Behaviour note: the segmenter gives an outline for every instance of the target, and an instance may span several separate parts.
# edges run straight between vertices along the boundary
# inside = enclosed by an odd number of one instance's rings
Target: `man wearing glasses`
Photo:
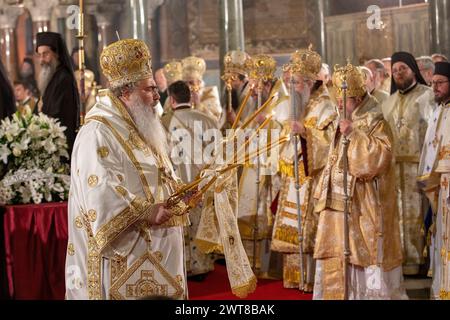
[[[160,99],[152,71],[150,50],[142,40],[125,39],[113,43],[103,49],[100,59],[102,71],[109,83],[109,89],[101,92],[97,103],[87,114],[85,123],[78,133],[74,146],[71,165],[71,184],[68,208],[69,222],[68,227],[69,237],[66,262],[66,299],[139,299],[157,296],[178,299],[187,298],[187,291],[185,277],[183,245],[183,228],[188,222],[182,201],[170,206],[166,201],[180,185],[170,161],[164,129],[157,114],[156,107]]]
[[[427,85],[420,72],[415,59],[409,52],[395,52],[391,59],[392,72],[391,95],[382,105],[383,113],[392,130],[394,138],[397,184],[397,191],[400,220],[400,224],[404,256],[403,271],[405,275],[416,275],[420,273],[420,266],[425,263],[423,252],[425,247],[424,226],[424,217],[429,207],[425,197],[417,188],[416,179],[418,172],[419,160],[428,124],[428,120],[432,114],[434,103],[432,99],[432,90]]]
[[[430,260],[430,269],[433,279],[431,290],[431,299],[450,299],[450,282],[449,273],[450,247],[448,239],[450,231],[450,221],[449,217],[450,207],[449,185],[450,175],[450,85],[449,81],[450,77],[450,63],[446,62],[437,62],[434,74],[432,80],[432,84],[435,100],[439,105],[434,112],[428,128],[425,143],[422,152],[418,181],[420,186],[426,194],[431,204],[433,215],[433,223],[430,229],[431,237]]]

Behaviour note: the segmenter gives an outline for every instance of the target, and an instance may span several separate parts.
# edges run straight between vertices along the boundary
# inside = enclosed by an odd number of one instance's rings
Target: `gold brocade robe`
[[[392,135],[389,126],[383,118],[376,100],[368,94],[362,104],[352,113],[353,130],[349,137],[348,158],[349,170],[348,174],[349,216],[350,250],[350,264],[366,268],[373,265],[378,265],[384,271],[389,271],[401,265],[402,260],[397,207],[395,195],[395,178],[393,162]],[[333,140],[327,162],[314,193],[316,201],[315,211],[320,214],[314,251],[314,258],[323,261],[323,269],[321,273],[321,280],[323,284],[323,298],[339,299],[343,297],[343,285],[344,229],[343,220],[344,203],[343,172],[343,140],[341,135],[336,136]]]
[[[203,154],[207,141],[203,141],[204,134],[209,130],[217,130],[217,124],[215,120],[209,116],[197,110],[192,109],[189,105],[182,105],[170,113],[165,113],[161,120],[168,134],[171,147],[171,158],[174,165],[174,169],[178,177],[186,184],[192,182],[199,176],[200,172],[205,166]],[[206,273],[214,269],[214,261],[212,255],[206,254],[199,249],[195,243],[196,234],[201,216],[202,208],[196,207],[191,210],[189,214],[191,225],[185,229],[185,243],[186,267],[188,276]]]
[[[306,108],[306,115],[304,121],[306,132],[307,165],[310,171],[308,177],[305,176],[302,151],[300,143],[297,148],[299,154],[300,200],[302,216],[303,252],[309,254],[313,254],[318,217],[313,211],[313,200],[311,191],[317,183],[320,174],[325,165],[331,140],[335,130],[335,126],[333,122],[337,116],[336,110],[330,99],[327,88],[322,86],[312,96]],[[300,280],[298,257],[298,223],[296,197],[294,169],[294,147],[292,142],[284,145],[281,152],[280,169],[282,179],[278,205],[271,245],[272,250],[297,255],[296,259],[292,257],[284,257],[283,278],[285,287],[298,287]],[[289,126],[285,125],[284,131],[290,132]],[[313,285],[313,278],[311,274],[309,285]]]
[[[403,94],[398,91],[389,97],[382,105],[383,114],[393,132],[395,151],[398,202],[402,241],[405,259],[403,268],[405,274],[417,274],[419,270],[419,265],[424,262],[423,254],[424,248],[424,230],[423,221],[428,205],[424,196],[417,187],[416,180],[418,173],[419,160],[429,120],[432,114],[433,107],[432,102],[432,92],[430,88],[418,83],[415,87]]]
[[[68,231],[69,235],[66,262],[66,299],[137,299],[155,295],[181,299],[187,297],[183,247],[183,227],[189,222],[186,216],[175,216],[161,226],[149,226],[147,218],[154,204],[163,203],[178,186],[180,182],[174,173],[168,156],[159,154],[150,146],[145,143],[129,114],[120,100],[107,91],[100,97],[99,101],[87,115],[86,122],[77,135],[72,155],[71,172],[71,184],[68,208]]]

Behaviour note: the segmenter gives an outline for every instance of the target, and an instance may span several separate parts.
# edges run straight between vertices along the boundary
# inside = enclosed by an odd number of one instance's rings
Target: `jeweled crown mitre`
[[[105,75],[108,80],[111,87],[116,88],[126,84],[142,80],[153,77],[151,65],[151,54],[145,42],[135,39],[123,39],[115,42],[104,48],[100,57],[100,62],[103,74]]]
[[[347,62],[347,65],[343,67],[336,65],[334,67],[334,71],[332,79],[333,85],[336,91],[337,96],[342,98],[344,93],[343,84],[345,80],[347,84],[346,97],[363,97],[367,91],[365,83],[365,78],[362,71],[357,67]]]
[[[246,64],[246,68],[248,69],[250,79],[267,81],[275,79],[276,66],[276,62],[274,58],[268,55],[264,54],[259,54],[254,56],[247,60]]]
[[[181,61],[182,65],[182,77],[185,82],[191,78],[202,80],[203,76],[206,70],[206,63],[204,59],[198,57],[192,56],[185,58]]]
[[[292,55],[289,64],[285,65],[283,69],[291,71],[293,73],[298,73],[302,75],[311,79],[316,80],[322,66],[322,60],[320,54],[312,50],[312,44],[306,49],[300,49],[295,51]]]

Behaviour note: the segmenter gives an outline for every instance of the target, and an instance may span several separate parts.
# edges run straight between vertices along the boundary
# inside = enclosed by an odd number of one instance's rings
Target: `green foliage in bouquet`
[[[69,158],[67,142],[64,133],[65,127],[61,126],[58,121],[41,113],[37,115],[28,111],[23,115],[18,112],[11,119],[7,118],[1,121],[0,128],[0,204],[20,204],[50,202],[67,200],[70,181],[68,160]]]

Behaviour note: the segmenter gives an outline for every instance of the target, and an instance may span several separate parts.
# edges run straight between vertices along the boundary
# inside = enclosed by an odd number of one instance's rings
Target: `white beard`
[[[41,69],[37,80],[37,85],[41,95],[43,96],[48,85],[56,71],[56,69],[58,65],[58,63],[54,61],[53,61],[49,64],[45,64],[41,65]]]
[[[305,85],[301,94],[301,98],[302,108],[303,110],[309,102],[311,94],[309,87]]]
[[[294,103],[297,109],[297,119],[299,118],[303,118],[307,104],[309,103],[310,97],[311,96],[309,87],[305,85],[302,92],[300,92],[294,91]],[[293,117],[292,113],[290,117]]]
[[[166,135],[164,128],[158,116],[151,106],[145,105],[142,100],[139,96],[132,95],[131,102],[131,107],[127,108],[130,114],[136,125],[139,132],[145,140],[148,145],[154,147],[156,150],[156,152],[164,157],[168,157],[168,147]]]

